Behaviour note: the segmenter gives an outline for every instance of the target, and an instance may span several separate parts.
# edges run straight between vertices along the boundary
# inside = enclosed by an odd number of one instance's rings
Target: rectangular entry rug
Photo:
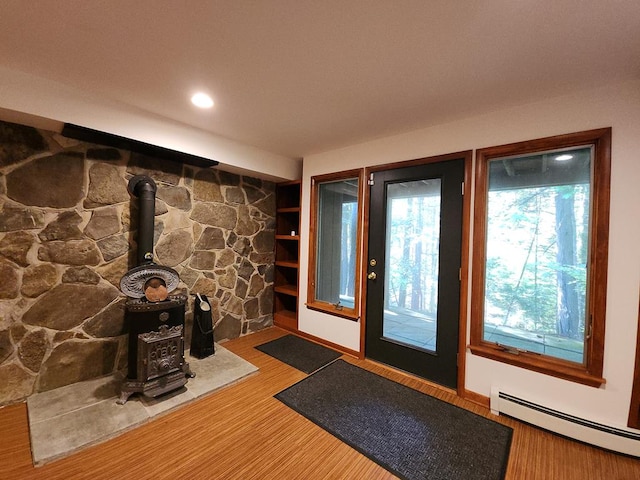
[[[341,360],[337,360],[319,371],[277,394],[277,399],[399,477],[406,479],[454,480],[459,479],[497,480],[504,479],[512,437],[512,429],[501,424],[417,391]]]
[[[308,374],[313,372],[340,357],[342,354],[336,351],[294,335],[286,335],[277,339],[255,347],[256,349]]]

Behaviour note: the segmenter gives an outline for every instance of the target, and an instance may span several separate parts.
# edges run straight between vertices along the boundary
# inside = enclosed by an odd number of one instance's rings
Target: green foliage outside
[[[556,356],[574,361],[582,361],[583,344],[585,324],[586,260],[588,233],[589,186],[583,184],[490,191],[489,195],[485,284],[485,340]]]

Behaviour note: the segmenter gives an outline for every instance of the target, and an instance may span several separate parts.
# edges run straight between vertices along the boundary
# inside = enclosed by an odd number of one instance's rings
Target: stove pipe
[[[153,245],[154,229],[155,207],[155,196],[157,189],[155,182],[150,177],[143,175],[136,175],[129,180],[128,187],[128,191],[134,196],[138,197],[139,218],[137,249],[137,265],[141,265],[153,262]]]

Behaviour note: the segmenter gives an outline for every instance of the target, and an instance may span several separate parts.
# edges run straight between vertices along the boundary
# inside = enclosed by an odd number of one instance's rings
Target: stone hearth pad
[[[232,384],[253,373],[259,369],[216,343],[214,355],[201,359],[190,357],[186,351],[184,355],[196,377],[190,379],[185,387],[154,399],[135,394],[123,406],[116,403],[123,378],[122,374],[82,382],[33,395],[27,399],[32,454],[34,465],[38,466],[74,453],[83,448],[105,441],[146,422],[225,386]]]

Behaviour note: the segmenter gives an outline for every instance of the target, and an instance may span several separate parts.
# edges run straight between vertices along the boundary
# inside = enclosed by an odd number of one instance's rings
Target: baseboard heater
[[[529,401],[504,392],[492,387],[490,402],[491,411],[495,414],[502,414],[559,434],[574,439],[610,450],[633,456],[640,457],[640,433],[621,429],[601,424],[558,411]]]

